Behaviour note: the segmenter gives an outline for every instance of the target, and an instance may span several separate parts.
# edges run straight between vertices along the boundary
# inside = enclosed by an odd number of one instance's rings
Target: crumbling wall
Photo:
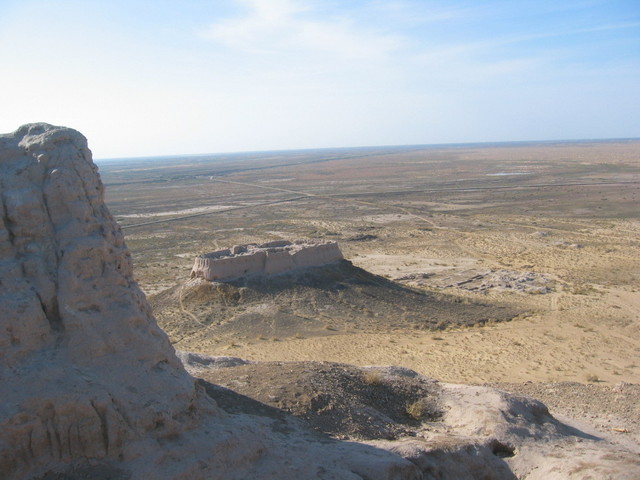
[[[267,251],[266,256],[264,270],[264,274],[273,274],[282,273],[296,268],[296,265],[291,254],[287,251]]]
[[[339,260],[343,258],[336,242],[331,242],[314,245],[309,248],[305,248],[293,251],[292,255],[294,263],[299,267],[303,267],[321,265],[331,263]]]
[[[232,248],[209,253],[196,257],[190,277],[199,277],[211,281],[217,281],[226,280],[249,274],[272,274],[283,273],[301,267],[320,266],[342,260],[343,256],[336,242],[308,242],[300,240],[293,242],[280,240],[261,244],[237,245]]]

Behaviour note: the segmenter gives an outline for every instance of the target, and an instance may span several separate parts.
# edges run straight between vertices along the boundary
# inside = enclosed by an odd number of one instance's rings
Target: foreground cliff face
[[[23,127],[12,135],[0,137],[1,158],[0,169],[0,283],[2,288],[0,303],[0,340],[2,388],[0,450],[0,471],[20,471],[36,461],[65,460],[81,456],[96,457],[116,455],[135,432],[151,430],[174,414],[187,410],[195,395],[193,384],[183,371],[165,335],[156,325],[142,293],[133,281],[131,262],[120,231],[104,204],[102,187],[85,140],[77,131],[38,124]]]
[[[404,472],[411,479],[416,470],[412,464],[386,452],[364,446],[353,449],[323,445],[308,430],[293,422],[290,438],[274,431],[269,420],[227,416],[206,394],[196,388],[193,379],[184,370],[165,334],[157,327],[144,296],[133,280],[131,261],[119,229],[104,204],[102,186],[85,138],[75,130],[34,123],[0,138],[0,471],[4,478],[37,478],[50,471],[75,472],[107,471],[114,478],[248,478],[277,474],[279,478],[301,478],[320,467],[315,459],[323,458],[329,478],[359,478],[358,470],[372,478],[389,478],[390,471]],[[282,465],[289,463],[292,473],[282,472]]]
[[[120,231],[104,204],[102,187],[84,137],[76,131],[42,124],[23,126],[13,134],[0,137],[0,323],[0,378],[2,384],[0,410],[0,472],[24,473],[82,458],[117,458],[125,451],[124,446],[146,432],[168,430],[180,415],[187,415],[197,396],[193,383],[183,370],[165,334],[158,328],[142,293],[133,281],[131,262]]]

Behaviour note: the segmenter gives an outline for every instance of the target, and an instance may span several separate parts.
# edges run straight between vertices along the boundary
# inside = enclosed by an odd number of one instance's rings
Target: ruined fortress
[[[260,244],[235,245],[231,248],[208,253],[196,257],[191,273],[191,278],[198,277],[211,281],[223,281],[249,274],[278,274],[302,267],[320,266],[342,260],[343,256],[336,242],[330,241],[311,241],[297,240],[293,242],[281,240]]]

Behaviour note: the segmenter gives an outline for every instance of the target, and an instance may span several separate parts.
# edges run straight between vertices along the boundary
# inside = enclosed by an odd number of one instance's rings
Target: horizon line
[[[322,147],[313,147],[285,149],[250,150],[229,151],[202,153],[184,153],[153,155],[144,155],[113,157],[96,157],[92,159],[95,161],[110,161],[168,159],[178,157],[182,158],[189,157],[219,156],[222,155],[242,155],[275,153],[296,152],[306,152],[328,150],[351,150],[373,148],[438,148],[455,147],[512,145],[516,144],[523,145],[529,144],[584,143],[602,143],[617,142],[640,141],[640,137],[614,137],[612,138],[555,139],[553,140],[523,140],[501,141],[460,142],[444,143],[422,144],[398,144]]]

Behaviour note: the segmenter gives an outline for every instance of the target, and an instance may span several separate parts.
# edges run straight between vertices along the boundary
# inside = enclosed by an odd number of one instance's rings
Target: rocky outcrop
[[[85,139],[76,131],[38,124],[23,127],[12,135],[0,137],[1,158],[0,169],[0,283],[1,287],[0,312],[0,338],[2,393],[0,408],[0,472],[28,472],[35,463],[44,464],[81,457],[112,457],[120,453],[123,445],[139,432],[154,430],[158,425],[172,423],[171,416],[187,411],[195,398],[195,389],[176,358],[166,336],[156,325],[142,293],[133,281],[131,262],[120,231],[103,203],[103,189]]]
[[[302,267],[322,266],[342,260],[343,256],[336,242],[328,241],[308,241],[298,240],[291,242],[282,240],[259,244],[237,245],[231,248],[209,253],[196,257],[191,273],[191,278],[197,277],[210,281],[222,281],[253,274],[275,274],[287,272]]]
[[[42,124],[25,125],[12,134],[0,136],[0,470],[2,479],[44,478],[48,472],[63,472],[68,477],[125,478],[181,479],[313,478],[322,471],[325,478],[419,478],[416,466],[398,456],[368,446],[333,443],[297,421],[284,419],[277,426],[271,417],[229,415],[186,373],[164,333],[158,328],[143,294],[133,280],[131,261],[120,230],[104,204],[102,186],[85,138],[75,130]]]

